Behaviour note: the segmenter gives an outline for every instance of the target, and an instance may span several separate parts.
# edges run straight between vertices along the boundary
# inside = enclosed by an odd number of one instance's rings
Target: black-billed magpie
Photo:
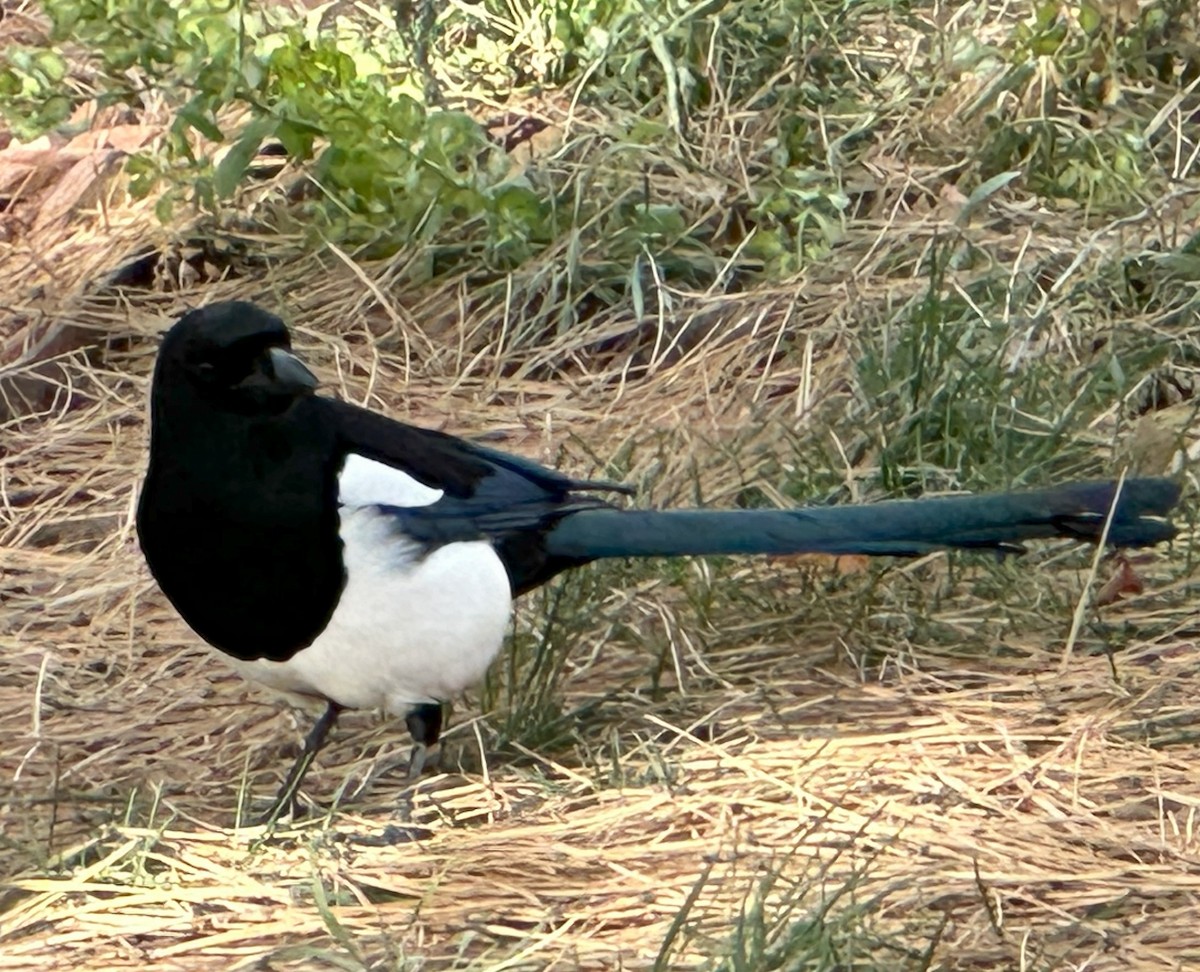
[[[1179,498],[1179,487],[1165,479],[1126,480],[1114,509],[1114,483],[1077,483],[1026,492],[946,497],[788,510],[620,510],[597,493],[629,491],[613,483],[574,479],[527,460],[315,394],[316,379],[291,351],[289,331],[279,318],[250,303],[232,300],[189,312],[172,325],[161,344],[152,381],[150,456],[136,516],[139,540],[151,571],[170,601],[199,637],[229,656],[241,674],[277,689],[324,700],[327,705],[271,810],[273,817],[292,801],[307,768],[342,708],[379,708],[405,718],[415,744],[411,769],[418,772],[426,747],[438,742],[443,703],[480,680],[501,647],[514,598],[569,568],[607,557],[815,553],[913,556],[946,547],[1018,552],[1023,540],[1058,536],[1098,542],[1108,520],[1108,543],[1138,547],[1171,538],[1176,530],[1163,519]]]

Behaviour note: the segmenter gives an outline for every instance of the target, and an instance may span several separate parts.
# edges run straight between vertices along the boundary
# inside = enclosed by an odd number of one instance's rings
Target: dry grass
[[[1082,390],[1105,365],[1099,340],[1127,342],[1125,391],[1066,424],[1001,401],[992,413],[1047,446],[1002,456],[1007,433],[961,468],[930,460],[907,467],[935,485],[1118,471],[1131,459],[1148,471],[1188,469],[1195,357],[1143,355],[1158,342],[1200,353],[1195,304],[1151,303],[1137,317],[1110,301],[1113,272],[1129,254],[1171,248],[1198,229],[1194,165],[1122,215],[1103,218],[1017,189],[967,207],[928,141],[938,131],[962,140],[969,89],[914,102],[868,165],[871,189],[832,255],[784,282],[729,291],[660,287],[641,321],[619,303],[560,329],[544,295],[569,258],[565,247],[493,286],[453,277],[419,289],[406,284],[407,252],[381,262],[297,251],[293,239],[256,238],[257,264],[181,270],[143,290],[108,291],[97,282],[145,243],[175,247],[206,232],[164,229],[106,168],[51,222],[28,217],[54,188],[28,189],[24,221],[0,243],[6,420],[0,463],[0,853],[0,951],[6,969],[768,968],[919,969],[1184,969],[1200,965],[1200,751],[1192,533],[1134,560],[1146,590],[1089,615],[1067,666],[1064,651],[1076,604],[1088,595],[1090,555],[1067,544],[1045,546],[1017,563],[939,557],[881,567],[805,560],[596,566],[527,601],[514,625],[513,650],[478,696],[457,706],[441,773],[407,788],[387,764],[408,748],[402,727],[362,713],[346,718],[309,778],[308,796],[335,812],[271,835],[237,826],[239,807],[270,792],[289,765],[297,735],[286,711],[225,671],[168,608],[140,562],[131,517],[144,450],[144,404],[156,333],[187,306],[238,295],[284,311],[328,388],[404,419],[472,435],[583,475],[616,475],[641,487],[639,502],[719,504],[873,492],[920,413],[865,390],[859,362],[915,338],[891,331],[928,289],[931,252],[984,252],[1024,303],[987,308],[1011,336],[997,351],[1004,375],[1046,370],[1056,383]],[[607,157],[604,113],[546,105],[568,137],[540,177],[580,181]],[[692,125],[712,164],[735,173],[766,135],[725,105]],[[976,265],[946,271],[944,293],[971,303]],[[689,191],[684,164],[655,170],[657,194]],[[919,50],[917,39],[891,23],[876,55]],[[997,395],[964,359],[965,395]]]

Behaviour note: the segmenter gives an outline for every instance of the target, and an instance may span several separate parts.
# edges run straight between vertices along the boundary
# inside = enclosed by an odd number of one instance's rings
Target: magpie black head
[[[224,301],[186,313],[168,331],[161,345],[153,380],[156,394],[173,395],[185,390],[220,409],[246,415],[280,414],[298,399],[313,392],[317,384],[315,377],[290,351],[290,336],[284,321],[247,301]]]

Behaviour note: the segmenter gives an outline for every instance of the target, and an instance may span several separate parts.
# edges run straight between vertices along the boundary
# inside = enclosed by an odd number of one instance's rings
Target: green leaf
[[[784,244],[780,231],[775,229],[767,230],[758,229],[746,244],[743,252],[764,261],[779,257],[788,252],[788,248]]]
[[[165,225],[171,222],[174,212],[174,202],[170,193],[165,193],[156,201],[154,209],[155,213],[160,223]]]
[[[224,141],[224,136],[204,103],[206,99],[197,96],[179,110],[177,116],[177,121],[181,121],[209,139],[216,142]]]
[[[125,164],[125,172],[129,179],[129,190],[132,196],[137,199],[142,199],[148,196],[157,183],[160,175],[158,168],[150,154],[143,152],[129,157]]]
[[[638,207],[636,215],[636,225],[641,232],[647,235],[677,236],[683,233],[686,228],[686,222],[675,206],[664,204],[654,204]]]
[[[961,224],[965,222],[978,207],[987,200],[1023,174],[1021,170],[1010,170],[996,175],[986,180],[974,189],[961,209],[956,221]]]
[[[1067,36],[1067,28],[1065,24],[1059,23],[1046,31],[1035,36],[1031,44],[1031,52],[1038,56],[1052,56],[1058,52]]]
[[[638,145],[652,145],[658,142],[665,136],[669,134],[670,130],[668,126],[652,118],[638,117],[630,128],[627,136],[628,140]]]
[[[275,133],[284,147],[289,156],[298,160],[306,160],[312,157],[315,138],[323,133],[318,127],[298,119],[288,118],[281,121]]]
[[[519,228],[522,235],[534,230],[540,229],[545,217],[541,198],[526,186],[510,183],[499,188],[493,196],[493,205],[496,215]]]
[[[1041,4],[1036,11],[1036,25],[1038,29],[1044,31],[1057,21],[1059,14],[1059,6],[1057,2],[1047,2]]]
[[[278,127],[278,120],[269,116],[259,118],[250,123],[217,166],[214,175],[214,188],[218,198],[225,199],[231,197],[240,184],[245,173],[265,138],[273,134]]]
[[[55,52],[48,50],[41,50],[35,55],[34,62],[38,71],[48,80],[53,83],[61,82],[67,74],[67,65],[65,60]]]
[[[1078,19],[1080,26],[1084,32],[1090,35],[1095,33],[1100,27],[1102,23],[1102,16],[1100,10],[1089,3],[1084,2],[1079,8]]]

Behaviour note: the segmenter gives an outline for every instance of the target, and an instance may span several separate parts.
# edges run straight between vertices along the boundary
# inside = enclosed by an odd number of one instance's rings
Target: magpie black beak
[[[299,359],[283,348],[274,347],[263,353],[256,361],[253,369],[237,386],[239,390],[251,396],[254,400],[264,402],[289,402],[313,392],[318,384],[317,379]]]
[[[317,379],[307,367],[294,355],[286,350],[276,347],[269,350],[265,366],[266,376],[272,383],[278,392],[296,395],[304,394],[315,390],[318,385]]]

